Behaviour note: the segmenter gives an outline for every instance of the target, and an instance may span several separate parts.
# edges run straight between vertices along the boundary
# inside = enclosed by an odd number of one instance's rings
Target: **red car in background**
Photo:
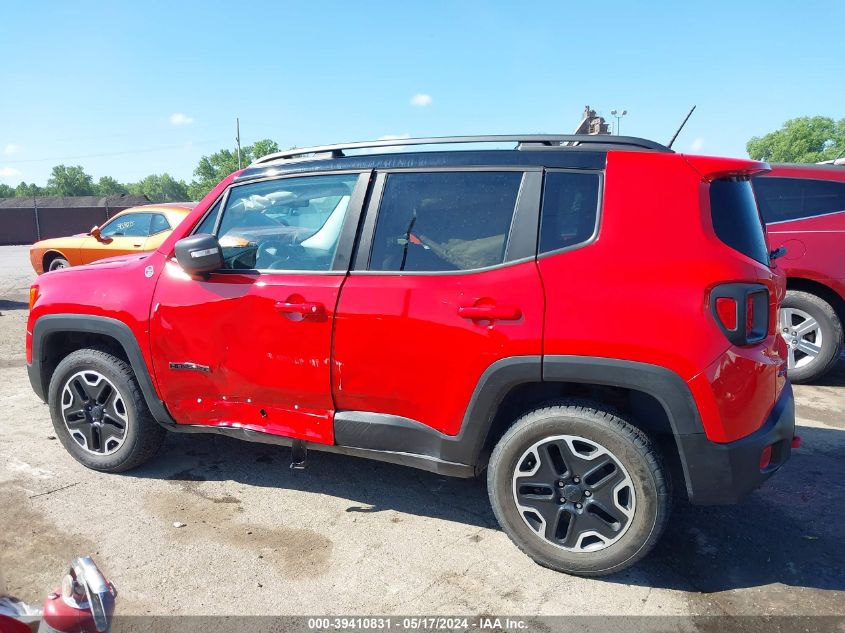
[[[787,277],[787,294],[780,310],[779,325],[789,349],[789,377],[795,383],[816,381],[835,366],[842,350],[845,315],[845,165],[833,164],[800,165],[796,164],[772,165],[772,171],[753,180],[759,208],[767,225],[770,249],[784,247],[787,252],[776,261],[778,267]]]

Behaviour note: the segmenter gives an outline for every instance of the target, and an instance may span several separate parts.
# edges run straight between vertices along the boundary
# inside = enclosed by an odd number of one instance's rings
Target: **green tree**
[[[159,175],[153,174],[136,183],[132,183],[128,185],[129,192],[135,195],[144,195],[152,202],[160,203],[164,202],[187,201],[190,197],[187,184],[183,181],[175,179],[167,173],[163,173]]]
[[[46,191],[34,183],[30,184],[23,181],[15,188],[15,197],[30,197],[48,195]]]
[[[250,160],[253,161],[268,155],[279,151],[280,149],[277,143],[269,139],[263,139],[257,141],[247,148],[249,152]]]
[[[7,198],[15,196],[15,189],[8,185],[4,184],[0,184],[0,198]]]
[[[238,161],[237,150],[223,149],[208,156],[203,156],[194,172],[195,178],[189,186],[190,199],[200,200],[224,178],[238,169]],[[241,151],[241,165],[245,166],[257,159],[266,155],[279,151],[278,143],[269,139],[262,139],[248,146],[243,147]]]
[[[85,172],[82,166],[73,166],[57,165],[52,170],[51,176],[47,182],[47,187],[54,195],[63,196],[82,196],[95,194],[95,187],[93,181],[93,177]]]
[[[812,163],[834,159],[843,155],[845,151],[845,119],[835,121],[830,117],[815,116],[792,119],[784,123],[780,129],[760,137],[752,137],[747,144],[747,152],[752,159],[776,162]]]
[[[109,176],[103,176],[98,181],[95,186],[96,195],[103,196],[120,195],[130,193],[127,187],[115,179]]]

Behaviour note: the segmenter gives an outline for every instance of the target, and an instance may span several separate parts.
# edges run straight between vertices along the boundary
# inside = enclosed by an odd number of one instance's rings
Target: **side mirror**
[[[221,269],[224,264],[221,247],[216,237],[209,234],[196,234],[177,241],[175,245],[175,258],[184,271],[189,274],[197,274],[206,273]]]
[[[90,232],[90,235],[95,238],[98,242],[102,242],[103,241],[100,230],[99,226],[93,226]]]

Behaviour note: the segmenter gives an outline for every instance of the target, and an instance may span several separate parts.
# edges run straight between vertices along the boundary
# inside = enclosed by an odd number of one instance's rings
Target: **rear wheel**
[[[61,256],[55,256],[50,262],[48,266],[48,271],[53,271],[61,269],[70,267],[69,261]]]
[[[488,490],[494,512],[504,530],[520,549],[541,565],[570,574],[596,576],[613,573],[630,566],[647,554],[659,539],[668,518],[671,494],[658,453],[646,435],[620,417],[597,406],[580,403],[563,403],[529,412],[514,424],[496,446],[488,468]]]
[[[789,290],[779,312],[779,324],[780,332],[787,344],[788,352],[788,373],[791,380],[797,383],[809,382],[819,379],[835,365],[842,349],[843,341],[843,328],[838,316],[831,305],[816,295],[806,292]]]
[[[122,472],[138,466],[154,456],[165,439],[166,431],[152,418],[131,368],[125,361],[103,350],[81,349],[70,354],[59,363],[50,381],[48,400],[51,416],[56,434],[68,452],[78,461],[89,468],[105,472]]]

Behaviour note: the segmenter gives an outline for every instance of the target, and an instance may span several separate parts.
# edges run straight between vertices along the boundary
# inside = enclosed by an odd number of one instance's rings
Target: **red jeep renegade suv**
[[[157,251],[42,275],[33,287],[26,345],[32,386],[49,404],[57,435],[74,458],[90,468],[113,473],[137,466],[156,453],[167,431],[219,433],[254,441],[292,445],[292,467],[304,466],[306,447],[408,465],[447,475],[471,478],[486,470],[491,505],[504,530],[523,551],[542,565],[574,574],[599,575],[621,570],[644,556],[659,538],[669,515],[672,482],[696,504],[733,503],[758,486],[788,459],[793,438],[794,406],[776,314],[785,281],[771,270],[766,239],[749,178],[769,168],[753,161],[679,155],[653,142],[626,137],[536,136],[397,140],[293,150],[266,157],[221,182]],[[349,154],[347,150],[462,143],[474,149]],[[486,143],[516,143],[509,149],[476,149]]]
[[[769,241],[772,249],[784,248],[785,252],[777,262],[780,271],[787,276],[787,294],[780,311],[780,329],[788,344],[788,365],[790,378],[796,382],[807,382],[819,379],[837,364],[843,345],[843,323],[845,319],[845,165],[783,165],[773,165],[772,171],[753,181],[761,214],[768,225]]]

